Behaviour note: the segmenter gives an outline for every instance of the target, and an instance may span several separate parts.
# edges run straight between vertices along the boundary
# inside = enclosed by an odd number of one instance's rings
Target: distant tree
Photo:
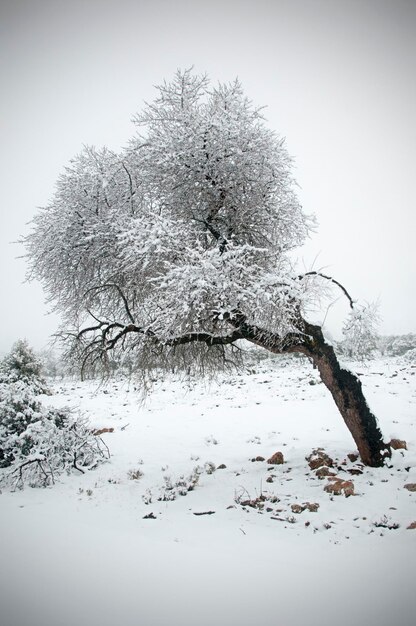
[[[31,277],[39,280],[63,317],[63,329],[72,355],[78,357],[82,371],[107,363],[110,357],[120,364],[125,356],[134,355],[135,366],[144,370],[181,364],[209,372],[238,358],[242,339],[275,353],[300,353],[312,359],[354,438],[364,464],[381,466],[388,451],[375,418],[365,401],[359,379],[340,366],[332,346],[326,341],[321,325],[311,321],[313,312],[331,288],[340,288],[354,309],[350,295],[337,281],[318,272],[298,272],[291,252],[304,242],[314,222],[304,214],[295,194],[290,159],[282,139],[266,128],[262,113],[247,100],[238,81],[211,87],[207,78],[179,71],[172,82],[159,86],[159,97],[134,119],[138,132],[120,154],[104,149],[85,148],[60,177],[54,199],[34,220],[33,230],[26,239]]]
[[[0,383],[10,383],[20,381],[31,387],[32,391],[39,394],[50,393],[46,382],[43,377],[43,367],[41,359],[35,353],[26,340],[18,340],[12,347],[10,352],[4,357],[0,363]]]
[[[339,345],[339,351],[353,358],[366,359],[374,356],[378,352],[380,340],[377,331],[379,320],[377,305],[356,306],[351,311],[344,324],[343,331],[344,338]]]
[[[409,351],[416,349],[416,334],[412,333],[409,333],[404,335],[398,335],[380,336],[377,341],[377,346],[382,355],[391,356],[403,356]]]
[[[393,356],[400,356],[404,355],[409,351],[416,348],[416,335],[410,333],[410,334],[398,336],[393,338],[389,346],[389,353]]]

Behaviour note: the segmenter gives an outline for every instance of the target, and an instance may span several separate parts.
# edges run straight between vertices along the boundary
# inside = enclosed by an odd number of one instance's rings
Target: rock
[[[150,513],[144,516],[143,515],[143,519],[157,519],[153,512],[150,512]]]
[[[318,448],[313,450],[312,452],[306,459],[309,465],[310,469],[314,470],[324,466],[328,467],[332,467],[334,463],[333,459],[332,459],[326,454],[322,448]]]
[[[271,476],[269,476],[266,480],[267,483],[273,483],[274,481],[273,482],[273,477]]]
[[[354,495],[354,486],[353,482],[349,480],[345,481],[335,476],[324,488],[325,491],[334,495],[343,495],[347,497]]]
[[[403,449],[407,450],[407,443],[406,441],[393,438],[387,445],[389,445],[393,450]]]
[[[112,433],[114,432],[114,428],[112,427],[108,428],[104,427],[104,428],[93,430],[92,433],[95,436],[100,436],[101,434],[108,433]]]
[[[310,503],[308,502],[304,504],[305,508],[310,512],[317,512],[319,508],[319,503]]]
[[[251,459],[252,462],[261,462],[265,461],[265,458],[261,456],[257,456],[257,457]]]
[[[292,512],[298,514],[302,513],[305,509],[305,507],[301,505],[297,504],[292,504],[291,507]]]
[[[331,476],[335,476],[336,475],[335,472],[333,472],[327,467],[326,466],[322,466],[316,470],[315,474],[318,478],[322,479],[325,477]]]
[[[217,470],[220,469],[226,469],[227,466],[224,464],[220,464],[217,468]]]
[[[277,465],[285,463],[284,462],[284,457],[282,452],[279,451],[275,453],[267,460],[268,465],[269,464],[273,464]]]
[[[352,475],[359,475],[363,474],[363,471],[361,469],[357,468],[351,468],[346,471]]]
[[[301,505],[296,503],[291,505],[291,509],[293,513],[299,514],[306,510],[310,512],[317,512],[319,508],[319,503],[314,503],[306,502]]]
[[[410,523],[408,527],[406,528],[409,529],[416,529],[416,521],[415,521],[411,523]]]
[[[416,492],[416,483],[409,483],[405,485],[404,484],[404,488],[411,492]]]
[[[358,460],[359,456],[357,453],[351,453],[347,455],[347,456],[350,461],[354,463],[355,462]]]
[[[243,500],[239,501],[239,504],[243,507],[249,507],[259,509],[263,509],[265,505],[265,501],[267,501],[274,502],[273,497],[269,498],[266,495],[262,494],[256,498],[252,499]]]

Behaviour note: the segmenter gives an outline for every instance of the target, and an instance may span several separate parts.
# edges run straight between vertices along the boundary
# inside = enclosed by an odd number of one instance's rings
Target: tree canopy
[[[312,221],[305,216],[296,197],[290,159],[283,140],[266,127],[261,111],[246,98],[239,82],[212,87],[206,77],[179,71],[172,82],[159,86],[159,97],[133,119],[138,131],[120,154],[86,146],[60,177],[53,201],[34,219],[34,228],[27,240],[32,276],[40,280],[54,305],[63,316],[65,330],[72,329],[77,339],[77,352],[86,367],[104,358],[109,350],[134,350],[138,357],[149,348],[154,357],[168,358],[174,348],[193,343],[199,333],[199,343],[210,343],[220,354],[238,338],[225,318],[236,308],[254,323],[284,335],[293,330],[293,309],[303,301],[307,283],[297,277],[288,253],[305,240]]]

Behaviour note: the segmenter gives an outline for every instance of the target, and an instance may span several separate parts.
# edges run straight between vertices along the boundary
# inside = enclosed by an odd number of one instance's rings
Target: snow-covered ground
[[[115,429],[102,435],[111,452],[111,460],[85,475],[62,476],[53,488],[3,492],[0,497],[0,626],[251,626],[261,622],[281,626],[326,625],[413,626],[416,622],[416,531],[407,528],[416,518],[416,494],[403,486],[416,482],[416,366],[394,358],[357,366],[369,404],[377,416],[387,441],[392,437],[406,440],[408,449],[395,451],[387,468],[364,468],[346,456],[354,451],[354,444],[329,394],[310,365],[299,359],[272,359],[258,364],[250,373],[229,376],[207,386],[199,381],[190,386],[173,379],[159,382],[143,406],[132,382],[110,381],[105,387],[93,381],[55,383],[55,395],[42,400],[55,406],[70,405],[89,415],[93,427]],[[334,460],[334,471],[342,480],[353,480],[355,496],[334,496],[324,490],[328,478],[318,478],[305,459],[318,446]],[[278,450],[284,454],[284,465],[270,465],[265,461]],[[318,511],[293,512],[292,505],[319,504]]]

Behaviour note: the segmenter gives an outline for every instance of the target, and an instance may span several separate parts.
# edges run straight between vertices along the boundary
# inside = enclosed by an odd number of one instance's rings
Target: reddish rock
[[[405,485],[404,484],[404,488],[411,492],[416,492],[416,483],[409,483]]]
[[[315,474],[318,478],[322,479],[325,477],[331,476],[335,476],[336,475],[335,472],[333,472],[327,467],[326,466],[322,466],[316,470]]]
[[[343,495],[347,497],[354,495],[354,486],[353,482],[349,480],[345,481],[335,476],[324,488],[325,491],[334,495]]]
[[[347,455],[347,456],[350,461],[354,463],[355,462],[358,460],[359,456],[357,453],[351,453]]]
[[[273,464],[277,465],[285,463],[284,462],[284,457],[282,452],[279,451],[275,453],[267,460],[268,465],[269,464]]]
[[[415,521],[411,523],[410,523],[408,527],[406,528],[409,529],[416,529],[416,521]]]
[[[396,438],[392,439],[391,440],[388,445],[394,450],[403,449],[407,450],[407,442],[403,440],[395,439]]]
[[[306,502],[301,505],[296,503],[291,505],[291,509],[293,513],[299,514],[306,510],[310,512],[317,512],[319,508],[319,504],[318,503],[314,503]]]
[[[319,448],[312,451],[312,452],[306,459],[309,465],[310,469],[314,470],[324,466],[327,467],[332,467],[334,463],[333,459],[332,459],[326,454],[322,448]]]
[[[108,428],[104,427],[106,428],[96,429],[98,430],[93,430],[92,433],[95,436],[100,436],[101,434],[108,433],[112,433],[114,432],[114,428],[112,427]]]

